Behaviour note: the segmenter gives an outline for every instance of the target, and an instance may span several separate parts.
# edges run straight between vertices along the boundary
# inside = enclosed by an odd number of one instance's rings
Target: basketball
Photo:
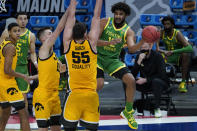
[[[156,28],[158,27],[152,26],[149,26],[145,27],[142,31],[142,37],[145,42],[149,43],[153,43],[157,41],[160,37],[160,31]]]

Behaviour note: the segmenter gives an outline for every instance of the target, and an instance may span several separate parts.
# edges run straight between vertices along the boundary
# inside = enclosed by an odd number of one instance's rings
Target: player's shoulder
[[[35,34],[29,30],[30,38],[33,39],[31,38],[36,38]]]
[[[107,23],[110,18],[103,18],[99,21],[103,24],[107,24]]]

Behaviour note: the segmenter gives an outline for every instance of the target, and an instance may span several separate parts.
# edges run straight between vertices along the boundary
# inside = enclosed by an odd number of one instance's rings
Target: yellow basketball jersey
[[[38,59],[38,75],[39,83],[38,88],[53,89],[58,89],[59,85],[60,74],[59,67],[59,63],[57,58],[54,52],[53,52],[51,56],[49,58],[42,60],[43,59]]]
[[[96,79],[97,69],[97,55],[92,49],[90,44],[88,40],[86,40],[82,43],[77,43],[73,40],[72,39],[69,46],[70,46],[68,51],[65,53],[65,57],[67,62],[68,72],[69,77],[68,80],[69,84],[69,88],[71,91],[75,89],[91,89],[96,90],[97,83]]]
[[[0,45],[0,83],[2,83],[10,85],[16,84],[16,82],[15,77],[7,75],[8,74],[5,74],[4,70],[5,58],[3,54],[3,48],[8,44],[12,42],[10,41],[8,41],[4,40]],[[15,70],[16,66],[17,59],[17,55],[16,54],[13,58],[12,67],[13,70]]]

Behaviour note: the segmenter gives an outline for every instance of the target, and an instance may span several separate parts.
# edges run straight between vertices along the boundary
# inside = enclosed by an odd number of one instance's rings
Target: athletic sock
[[[131,111],[133,107],[133,103],[130,102],[126,102],[126,107],[125,107],[128,113],[129,112]]]

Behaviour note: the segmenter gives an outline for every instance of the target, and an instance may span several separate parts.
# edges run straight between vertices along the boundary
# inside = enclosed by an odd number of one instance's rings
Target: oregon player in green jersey
[[[193,50],[192,47],[179,30],[178,30],[174,28],[175,24],[173,17],[167,16],[163,18],[162,23],[165,29],[161,30],[161,35],[160,37],[163,43],[165,44],[166,50],[163,50],[159,49],[159,42],[157,45],[157,50],[165,54],[168,63],[173,63],[179,66],[180,64],[182,67],[182,81],[179,86],[179,91],[183,93],[187,92],[186,83],[185,83],[187,76],[190,59],[188,58],[190,57],[189,52],[190,54]]]
[[[16,16],[16,21],[17,23],[20,27],[21,32],[20,33],[20,38],[17,42],[16,48],[17,52],[17,65],[15,71],[24,74],[28,74],[28,68],[27,63],[28,65],[27,56],[28,58],[28,53],[30,50],[30,54],[31,60],[34,64],[37,69],[37,59],[35,51],[35,40],[36,40],[35,36],[31,31],[26,28],[26,26],[28,22],[28,18],[27,14],[22,12],[23,13],[18,13]],[[26,105],[26,109],[28,105],[27,97],[26,99],[26,93],[30,92],[29,91],[29,86],[27,82],[20,78],[16,78],[17,84],[19,88],[22,92],[24,96]],[[2,40],[8,37],[8,33],[7,29],[2,33],[1,40]]]
[[[98,42],[97,46],[98,56],[98,60],[97,65],[98,63],[97,74],[97,90],[101,90],[103,88],[104,82],[104,72],[108,73],[110,75],[122,80],[125,83],[126,87],[126,105],[125,110],[121,112],[121,116],[127,119],[129,127],[134,128],[132,129],[137,129],[138,125],[133,116],[134,111],[133,110],[133,100],[135,92],[135,81],[132,74],[130,72],[128,68],[119,60],[119,56],[122,48],[123,48],[124,44],[127,44],[129,51],[129,52],[133,53],[137,50],[139,49],[143,42],[143,40],[142,40],[137,44],[135,44],[135,35],[134,33],[126,23],[125,18],[130,15],[130,7],[126,4],[122,2],[120,2],[113,5],[111,10],[114,14],[114,18],[107,18],[101,19],[100,35],[100,39]],[[121,40],[121,42],[111,45],[108,43],[112,40],[119,38],[122,39]],[[108,42],[103,42],[105,41],[110,41]]]

